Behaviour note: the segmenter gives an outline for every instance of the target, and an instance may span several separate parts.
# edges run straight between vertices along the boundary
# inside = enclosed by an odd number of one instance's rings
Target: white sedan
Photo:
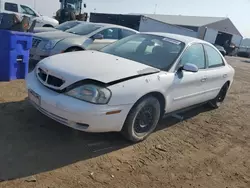
[[[140,34],[132,35],[107,46],[99,51],[91,51],[75,52],[57,55],[42,60],[26,78],[29,99],[34,106],[45,115],[65,125],[81,131],[92,132],[121,132],[128,139],[134,142],[141,141],[154,131],[160,118],[165,114],[174,113],[194,105],[208,103],[214,108],[218,108],[223,101],[233,81],[235,71],[214,46],[204,41],[194,38],[178,35],[162,33],[142,33]]]

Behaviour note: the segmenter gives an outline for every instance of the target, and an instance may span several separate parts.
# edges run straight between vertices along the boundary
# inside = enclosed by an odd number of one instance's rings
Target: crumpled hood
[[[49,32],[45,32],[34,34],[34,37],[40,38],[46,40],[61,39],[63,39],[73,37],[79,37],[79,35],[76,35],[71,33],[60,31],[53,31]]]
[[[57,29],[50,27],[35,27],[33,33],[40,33],[45,32],[58,31]]]
[[[149,66],[126,59],[122,58],[112,55],[96,51],[87,50],[89,51],[75,52],[61,54],[49,57],[40,62],[37,67],[42,69],[48,71],[48,73],[59,78],[62,78],[65,82],[61,88],[61,89],[66,87],[78,81],[86,79],[91,79],[105,83],[107,83],[129,77],[144,74],[159,72],[160,70]]]

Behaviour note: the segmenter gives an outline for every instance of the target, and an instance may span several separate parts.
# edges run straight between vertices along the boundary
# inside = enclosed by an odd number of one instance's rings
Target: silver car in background
[[[35,27],[33,33],[51,32],[52,31],[65,31],[74,27],[78,25],[79,24],[84,23],[84,21],[72,20],[74,21],[68,21],[61,24],[53,28],[54,27]]]
[[[74,27],[64,32],[62,31],[46,32],[34,34],[33,39],[32,48],[30,51],[30,61],[35,64],[41,60],[52,55],[68,52],[85,50],[87,49],[98,50],[107,45],[125,37],[138,33],[137,31],[126,27],[111,24],[97,23],[89,23],[85,22]]]

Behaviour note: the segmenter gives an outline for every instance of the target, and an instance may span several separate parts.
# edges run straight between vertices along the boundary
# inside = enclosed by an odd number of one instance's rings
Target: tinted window
[[[135,34],[137,35],[132,35],[122,39],[105,47],[100,51],[110,54],[121,57],[147,65],[157,68],[165,70],[169,69],[175,61],[183,49],[185,44],[177,40],[160,36],[145,34]]]
[[[135,34],[135,32],[130,30],[122,29],[121,32],[122,30],[121,35],[122,35],[121,38],[122,38]]]
[[[87,35],[101,28],[102,26],[96,24],[84,23],[85,24],[80,24],[70,29],[66,30],[66,32],[67,32],[79,35]]]
[[[56,27],[55,28],[62,31],[65,31],[72,28],[81,23],[82,22],[74,21],[69,21],[64,23],[63,23],[59,25]]]
[[[5,3],[5,10],[7,11],[18,12],[18,8],[17,4],[11,3]]]
[[[204,47],[206,51],[208,59],[208,64],[209,68],[221,66],[225,65],[224,64],[224,63],[222,59],[220,54],[213,48],[207,45],[204,45]]]
[[[205,56],[203,48],[204,47],[200,44],[194,44],[187,48],[187,49],[183,54],[183,55],[180,61],[179,67],[184,65],[188,63],[194,64],[200,69],[204,69],[205,67]]]
[[[103,35],[104,39],[117,39],[118,41],[119,37],[119,30],[121,29],[115,28],[107,28],[109,29],[105,29],[99,33]]]
[[[21,9],[21,13],[24,14],[31,15],[32,16],[36,16],[36,13],[30,8],[24,5],[20,5]]]

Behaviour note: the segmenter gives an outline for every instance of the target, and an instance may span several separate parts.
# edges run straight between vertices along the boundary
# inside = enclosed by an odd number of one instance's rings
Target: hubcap
[[[139,133],[144,133],[148,132],[151,128],[154,122],[154,115],[155,111],[153,107],[154,106],[149,105],[144,107],[143,107],[137,115],[135,120],[134,127],[135,132],[141,134]]]

